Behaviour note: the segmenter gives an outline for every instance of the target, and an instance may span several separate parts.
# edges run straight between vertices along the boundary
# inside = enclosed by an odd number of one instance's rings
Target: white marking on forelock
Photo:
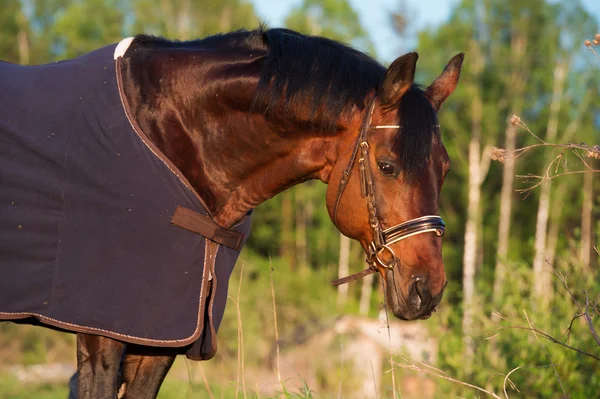
[[[120,41],[115,49],[114,54],[114,60],[118,59],[120,57],[124,56],[124,55],[128,48],[131,44],[134,39],[134,37],[129,37]]]

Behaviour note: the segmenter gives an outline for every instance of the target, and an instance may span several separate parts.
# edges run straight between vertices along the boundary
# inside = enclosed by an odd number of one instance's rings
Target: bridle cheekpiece
[[[393,269],[398,263],[396,255],[390,246],[395,243],[418,234],[433,232],[439,237],[443,236],[445,232],[445,224],[442,218],[436,215],[430,215],[419,217],[383,230],[378,215],[374,189],[373,176],[369,162],[369,145],[367,141],[367,131],[373,129],[399,129],[400,125],[371,125],[372,114],[375,106],[375,101],[373,100],[364,118],[348,164],[342,175],[338,189],[333,214],[334,223],[337,223],[337,215],[338,207],[345,189],[349,181],[355,161],[360,151],[358,162],[359,175],[362,198],[366,198],[370,225],[373,230],[373,239],[368,247],[366,261],[369,267],[363,271],[333,281],[332,285],[337,286],[363,277],[367,275],[378,271],[378,264],[387,269]],[[381,256],[387,251],[391,256],[391,260],[386,262]]]

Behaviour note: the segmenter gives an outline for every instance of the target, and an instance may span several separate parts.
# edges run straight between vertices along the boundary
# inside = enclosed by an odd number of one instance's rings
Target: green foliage
[[[141,32],[173,38],[177,38],[181,40],[201,37],[243,28],[253,28],[259,24],[252,4],[244,0],[178,0],[174,1],[136,0],[130,0],[133,13],[135,19],[133,24],[135,32]]]
[[[600,389],[600,362],[534,335],[529,329],[524,309],[536,328],[573,347],[598,355],[599,348],[581,317],[573,322],[570,335],[564,335],[573,317],[583,310],[575,305],[558,279],[554,278],[554,296],[546,312],[539,311],[539,302],[531,298],[533,242],[539,193],[535,190],[527,197],[515,194],[509,256],[510,273],[502,298],[494,304],[492,298],[502,167],[494,162],[482,187],[481,251],[476,286],[478,291],[474,338],[477,350],[471,372],[464,367],[462,320],[462,265],[464,228],[467,211],[468,150],[472,127],[473,87],[480,85],[483,99],[482,145],[502,145],[508,118],[516,108],[533,132],[542,135],[547,129],[555,61],[571,59],[559,121],[559,140],[600,144],[599,114],[600,78],[597,61],[580,43],[598,31],[597,19],[583,10],[579,1],[511,0],[463,0],[453,7],[448,22],[419,32],[417,49],[420,53],[416,80],[428,85],[454,53],[467,52],[459,87],[439,113],[443,139],[453,164],[440,198],[441,212],[449,227],[443,249],[449,283],[441,307],[427,324],[440,341],[437,366],[453,377],[502,393],[505,375],[520,366],[509,378],[521,392],[507,388],[510,397],[562,398],[562,389],[572,398],[596,398]],[[214,397],[235,397],[239,326],[235,301],[239,301],[246,368],[265,367],[273,362],[276,341],[271,294],[270,268],[273,272],[281,352],[319,334],[321,328],[343,314],[357,312],[360,284],[351,285],[348,304],[338,308],[336,292],[327,282],[336,277],[340,235],[330,221],[324,202],[326,185],[310,181],[264,203],[254,211],[252,235],[231,280],[228,309],[219,333],[219,351],[210,372],[222,378],[211,387]],[[257,27],[258,19],[251,3],[244,0],[32,0],[3,0],[0,16],[0,58],[13,62],[40,63],[73,56],[141,32],[183,40],[236,29]],[[581,175],[554,181],[551,193],[556,212],[551,214],[551,223],[559,224],[555,257],[579,303],[585,303],[585,291],[593,303],[600,290],[600,273],[596,267],[583,271],[576,258],[581,239]],[[286,27],[306,33],[322,35],[351,44],[373,55],[374,46],[348,0],[303,0],[286,19]],[[0,366],[72,359],[74,337],[43,329],[0,323]],[[0,375],[0,398],[66,398],[66,385],[22,385],[6,374]],[[206,387],[195,379],[187,385],[180,377],[166,380],[160,398],[207,397]],[[548,150],[529,153],[517,162],[517,174],[541,173],[558,151]],[[351,382],[353,377],[334,362],[317,370],[319,383],[335,393],[337,381]],[[437,380],[436,397],[474,397],[471,389],[443,380]],[[473,41],[481,40],[484,64],[481,76],[474,72]],[[301,390],[284,388],[278,397],[305,398],[316,396],[306,384]],[[364,256],[355,242],[351,250],[351,270],[362,268]],[[515,40],[522,40],[527,49],[520,58],[511,57]],[[523,95],[515,96],[514,76],[526,76]],[[579,168],[579,158],[565,153],[563,166]],[[531,134],[519,132],[519,146],[538,142]],[[579,120],[578,129],[561,136],[574,118]],[[384,375],[384,391],[391,392],[391,373]],[[380,291],[374,290],[372,310],[382,300]],[[600,211],[596,187],[594,207],[595,216]],[[242,291],[239,299],[237,292],[242,267]],[[518,188],[528,187],[529,182],[517,181]],[[249,397],[264,397],[251,389]],[[596,313],[595,330],[600,331]],[[329,355],[335,348],[324,348]]]
[[[511,276],[511,283],[507,288],[502,308],[490,318],[480,314],[474,338],[476,345],[476,356],[472,374],[465,372],[462,341],[460,331],[460,321],[451,315],[448,322],[454,333],[446,334],[439,351],[440,361],[437,366],[455,378],[490,389],[498,393],[503,391],[505,375],[515,369],[509,378],[521,393],[514,392],[507,383],[509,397],[531,397],[546,398],[561,397],[562,388],[571,398],[591,398],[597,395],[600,379],[597,372],[600,366],[600,361],[588,357],[550,341],[531,331],[527,317],[532,326],[566,344],[599,357],[598,346],[588,328],[581,318],[574,322],[567,336],[567,332],[572,318],[581,311],[574,305],[559,281],[555,281],[556,296],[550,305],[551,312],[543,313],[536,310],[539,306],[529,301],[531,271],[524,265],[516,267]],[[598,273],[584,278],[570,280],[572,292],[576,293],[579,301],[585,301],[584,291],[597,292],[598,282]],[[447,396],[464,396],[471,392],[470,388],[440,380],[440,387]],[[570,274],[576,277],[578,273],[573,269]],[[596,330],[600,327],[599,323],[595,322]],[[556,368],[557,377],[551,365]]]
[[[123,27],[126,11],[120,8],[121,0],[81,0],[72,2],[64,7],[57,16],[51,34],[57,38],[54,46],[61,49],[61,57],[72,57],[84,54],[92,50],[120,40],[123,36]]]
[[[357,12],[353,8],[348,0],[304,0],[301,4],[292,10],[285,21],[285,25],[289,28],[306,34],[324,36],[340,41],[344,43],[351,44],[372,55],[376,52],[374,46],[370,39],[368,34],[361,25]]]
[[[68,395],[68,389],[66,384],[39,384],[35,383],[31,384],[23,384],[16,380],[14,377],[0,373],[0,399],[65,399]]]
[[[21,8],[21,4],[19,0],[5,0],[2,5],[3,11],[0,15],[0,25],[2,28],[2,33],[0,36],[0,53],[3,59],[13,62],[19,62],[19,48],[14,44],[19,42],[19,33],[24,34],[27,28],[23,23],[23,14]]]
[[[234,300],[239,303],[245,342],[253,342],[244,349],[248,365],[255,365],[270,361],[274,354],[275,332],[270,277],[270,267],[272,268],[274,289],[275,293],[280,344],[284,346],[294,345],[305,340],[341,314],[336,306],[336,291],[326,283],[331,279],[331,273],[324,269],[313,271],[308,270],[302,273],[294,273],[282,258],[275,258],[271,261],[255,254],[250,250],[245,250],[230,281],[229,296],[233,299],[228,302],[227,314],[219,331],[220,349],[219,355],[231,361],[237,359],[238,337],[237,339],[238,322]],[[241,294],[238,302],[237,293],[241,270],[243,269]],[[352,301],[348,304],[348,310],[357,309],[357,304]]]

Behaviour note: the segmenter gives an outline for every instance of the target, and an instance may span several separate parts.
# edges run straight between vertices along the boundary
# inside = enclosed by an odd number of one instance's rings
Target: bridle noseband
[[[358,160],[359,175],[362,198],[366,198],[370,225],[373,230],[374,240],[368,245],[366,262],[370,267],[358,273],[332,281],[332,285],[337,286],[363,277],[367,275],[378,271],[378,264],[387,269],[392,269],[397,263],[397,258],[390,245],[415,235],[434,231],[439,238],[445,234],[445,224],[442,218],[436,215],[431,215],[419,217],[383,230],[378,216],[373,183],[373,176],[369,162],[369,145],[367,141],[367,130],[374,129],[401,128],[397,125],[371,125],[372,114],[375,106],[375,101],[373,100],[362,122],[359,134],[351,155],[349,163],[342,175],[338,189],[333,214],[333,220],[337,225],[337,214],[339,203],[350,178],[354,164],[360,149],[360,156]],[[387,251],[391,256],[391,261],[385,262],[380,256]]]

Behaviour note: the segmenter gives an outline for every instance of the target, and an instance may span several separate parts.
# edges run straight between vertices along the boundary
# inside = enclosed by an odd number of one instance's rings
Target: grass
[[[45,383],[38,384],[34,383],[25,384],[20,382],[15,378],[8,374],[0,374],[0,399],[66,399],[68,396],[68,387],[67,382],[51,384]]]

